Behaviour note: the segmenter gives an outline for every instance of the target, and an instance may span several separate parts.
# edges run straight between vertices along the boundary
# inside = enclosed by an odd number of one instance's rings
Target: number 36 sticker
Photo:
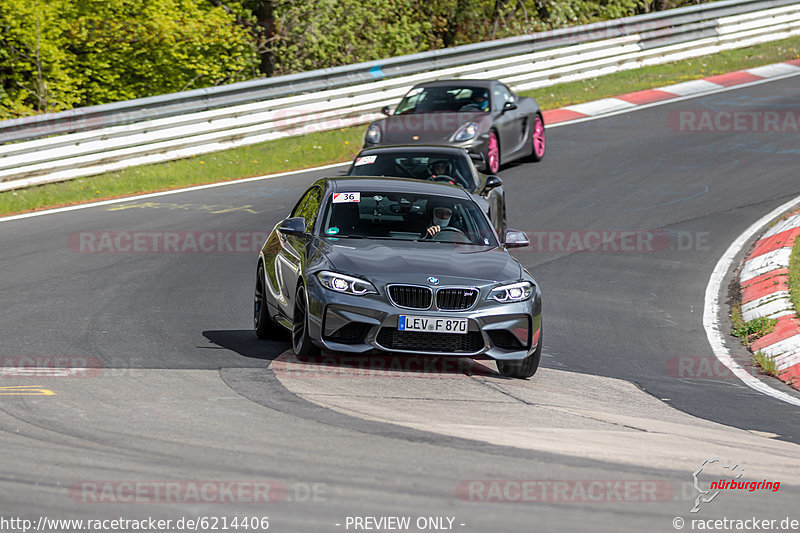
[[[341,193],[334,193],[332,201],[334,203],[346,203],[353,202],[357,203],[360,202],[360,192],[343,192]]]

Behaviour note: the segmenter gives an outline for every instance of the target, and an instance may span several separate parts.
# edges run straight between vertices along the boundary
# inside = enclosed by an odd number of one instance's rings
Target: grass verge
[[[737,302],[732,306],[731,313],[732,329],[731,334],[741,339],[742,343],[748,347],[756,340],[774,331],[778,319],[763,317],[759,317],[746,322],[743,320],[741,310],[741,303]]]
[[[753,365],[761,369],[763,373],[774,377],[778,377],[779,373],[773,356],[766,355],[760,350],[752,354]]]
[[[800,309],[800,237],[795,239],[795,240],[790,258],[789,269],[789,288],[790,298],[796,313],[800,316],[798,312]]]
[[[361,146],[364,126],[349,128],[277,140],[166,163],[146,165],[74,180],[0,193],[0,216],[8,214],[150,192],[274,173],[351,160]],[[620,72],[597,78],[560,84],[520,94],[535,96],[542,109],[551,109],[626,93],[680,82],[800,57],[800,38],[792,38],[743,49],[727,51],[694,59]]]

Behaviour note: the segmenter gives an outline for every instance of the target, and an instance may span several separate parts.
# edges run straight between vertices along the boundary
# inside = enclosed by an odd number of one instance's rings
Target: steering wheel
[[[439,237],[448,232],[457,232],[463,240],[455,240],[449,242],[460,243],[469,243],[471,242],[465,233],[465,232],[458,228],[450,226],[446,226],[441,228],[439,232],[432,237],[432,240],[436,241],[441,240]]]
[[[432,176],[428,178],[428,181],[443,182],[447,182],[451,184],[456,184],[456,182],[454,178],[448,175],[440,174],[441,175]]]

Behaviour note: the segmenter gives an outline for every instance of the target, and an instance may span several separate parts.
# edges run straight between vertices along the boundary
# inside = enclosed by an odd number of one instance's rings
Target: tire
[[[541,325],[540,332],[538,341],[538,345],[534,352],[520,361],[496,361],[500,374],[504,377],[523,379],[528,378],[534,375],[538,369],[541,357],[543,341]]]
[[[535,162],[541,161],[545,155],[546,145],[545,125],[542,116],[537,113],[534,118],[533,124],[531,129],[532,143],[532,151],[529,160]]]
[[[308,331],[308,304],[305,287],[301,283],[297,290],[293,315],[292,340],[292,346],[293,352],[298,360],[303,361],[309,360],[316,351],[311,341]]]
[[[499,171],[500,165],[500,150],[498,138],[496,132],[492,130],[489,135],[486,158],[486,169],[488,174],[495,174]]]
[[[263,264],[259,263],[257,271],[254,295],[254,331],[258,339],[267,339],[276,337],[279,332],[279,327],[270,316],[268,304],[266,298],[266,288],[264,282],[265,278]]]

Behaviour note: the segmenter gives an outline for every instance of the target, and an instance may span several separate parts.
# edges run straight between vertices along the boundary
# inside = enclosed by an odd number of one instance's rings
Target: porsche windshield
[[[477,188],[474,168],[468,157],[464,154],[456,154],[452,155],[420,152],[419,150],[405,152],[396,152],[378,153],[357,157],[348,175],[355,176],[386,176],[448,182],[458,185],[473,192]]]
[[[335,193],[330,197],[321,231],[323,237],[331,240],[345,238],[385,239],[410,241],[454,243],[494,247],[498,245],[493,229],[479,207],[471,199],[408,193],[347,191]],[[441,229],[436,235],[429,237],[426,230],[436,224]]]
[[[488,112],[490,109],[488,89],[476,87],[454,87],[450,86],[440,87],[417,87],[408,92],[402,100],[395,111],[396,115],[412,113],[450,112]]]

